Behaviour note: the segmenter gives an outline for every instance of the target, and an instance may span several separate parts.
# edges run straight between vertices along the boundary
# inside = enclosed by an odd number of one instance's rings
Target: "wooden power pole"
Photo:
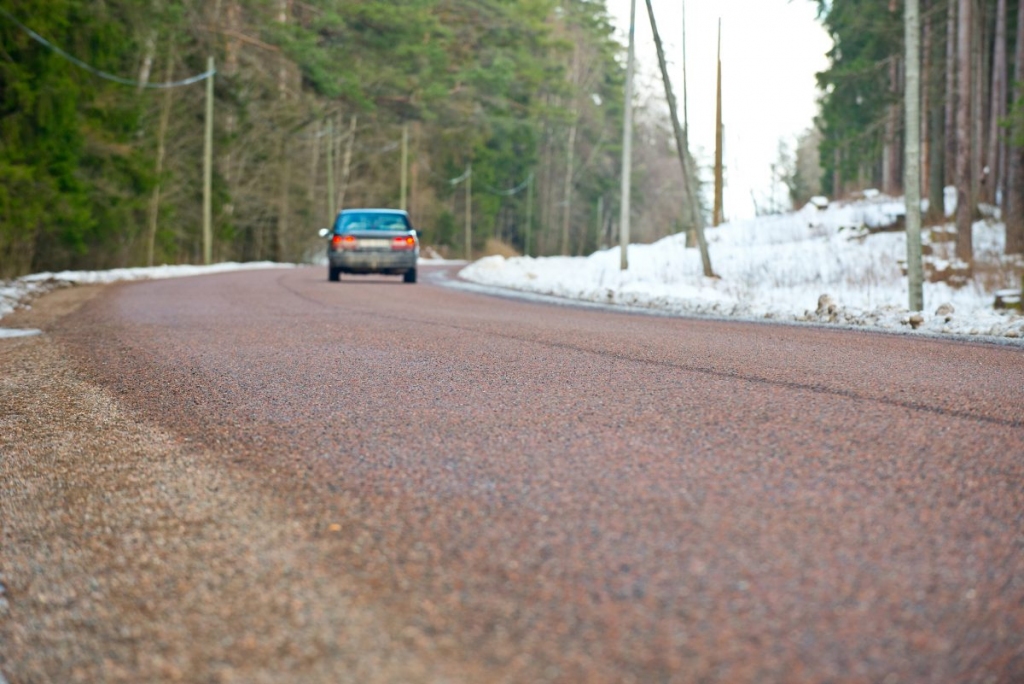
[[[404,123],[402,128],[401,149],[400,191],[400,209],[407,210],[408,169],[408,148],[409,130],[408,123]]]
[[[620,213],[620,270],[628,270],[628,250],[630,227],[631,156],[632,138],[632,106],[635,48],[635,16],[636,0],[631,0],[630,7],[630,22],[628,40],[627,67],[625,90],[622,158],[621,164]]]
[[[660,67],[670,111],[677,151],[682,170],[684,191],[690,209],[698,239],[698,245],[701,253],[704,275],[708,277],[714,277],[698,205],[689,173],[688,154],[685,144],[685,138],[680,126],[676,103],[669,78],[663,49],[654,14],[651,0],[646,0],[647,7],[658,57]]]
[[[717,66],[715,139],[716,143],[715,156],[713,226],[719,226],[723,220],[723,149],[722,98],[722,74],[721,51],[721,19],[719,19],[718,32]]]
[[[685,0],[683,0],[682,5],[682,69],[683,101],[683,135],[684,145],[688,151],[688,136],[689,132],[688,115],[688,99],[687,76],[686,32],[685,13]]]

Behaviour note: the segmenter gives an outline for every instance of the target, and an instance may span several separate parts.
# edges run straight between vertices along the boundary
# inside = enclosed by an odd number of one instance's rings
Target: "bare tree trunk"
[[[156,181],[148,210],[147,257],[147,266],[152,266],[154,262],[155,241],[158,225],[159,209],[161,193],[161,179],[166,149],[166,136],[169,123],[173,89],[169,88],[164,90],[157,135],[157,152],[155,164],[155,173]],[[173,67],[174,57],[172,53],[168,58],[166,81],[170,82],[173,77]]]
[[[899,125],[899,106],[896,102],[899,92],[899,60],[895,56],[890,60],[889,69],[889,86],[893,104],[889,104],[885,126],[882,156],[882,190],[889,195],[897,195],[899,182],[897,175],[897,158],[899,151],[896,138]]]
[[[280,53],[278,56],[279,63],[278,76],[278,88],[279,94],[283,97],[287,96],[288,80],[288,61],[284,54]],[[283,24],[288,23],[291,6],[291,0],[277,0],[277,22]]]
[[[957,39],[957,26],[956,17],[958,4],[957,0],[947,0],[946,44],[945,113],[944,119],[945,139],[945,171],[943,177],[943,185],[953,185],[956,181],[955,168],[956,150],[956,125],[957,99],[958,93],[956,81],[957,65],[956,53]]]
[[[980,195],[981,186],[984,181],[982,161],[985,147],[984,138],[983,88],[984,74],[983,64],[984,22],[984,3],[975,2],[973,7],[971,56],[972,70],[971,75],[972,89],[970,97],[971,107],[971,166],[972,188],[972,206],[976,206]]]
[[[227,25],[229,33],[225,51],[224,71],[226,76],[232,76],[236,74],[238,70],[238,57],[241,45],[241,41],[237,37],[241,32],[241,23],[240,19],[241,11],[238,0],[229,0],[227,6],[226,12],[227,18]]]
[[[339,191],[338,196],[338,212],[345,207],[345,200],[350,178],[352,156],[356,130],[357,119],[357,115],[352,115],[347,138]]]
[[[1006,114],[1006,71],[1007,67],[1006,38],[1007,5],[1005,0],[997,0],[995,38],[992,77],[990,114],[986,165],[989,170],[988,194],[986,200],[991,203],[996,203],[999,187],[1002,182],[999,172],[1000,168],[1000,144],[1004,137],[1000,123]]]
[[[321,146],[321,135],[320,124],[318,120],[315,126],[311,141],[311,162],[308,183],[308,187],[307,202],[311,213],[318,224],[322,215],[320,215],[317,198],[321,195],[317,192],[318,176],[319,154]]]
[[[570,127],[567,145],[567,155],[563,197],[563,209],[560,254],[567,257],[569,253],[569,230],[571,215],[571,208],[574,162],[575,143],[577,132],[577,123],[575,110],[573,116],[573,121]]]
[[[938,20],[928,12],[931,39],[928,52],[929,69],[924,73],[927,80],[925,87],[929,95],[929,106],[925,114],[928,118],[929,125],[928,146],[928,173],[925,179],[929,208],[927,219],[928,223],[940,223],[944,214],[944,206],[943,190],[946,161],[944,151],[946,137],[943,117],[944,105],[943,77],[945,66],[942,59],[944,52]],[[929,8],[934,7],[934,0],[929,0]]]
[[[1024,147],[1020,146],[1019,140],[1024,133],[1024,124],[1019,113],[1013,118],[1008,155],[1008,162],[1006,204],[1006,221],[1005,254],[1024,254]],[[1016,30],[1014,73],[1013,102],[1016,107],[1024,97],[1024,88],[1021,83],[1024,79],[1024,6],[1018,12],[1018,18]]]
[[[572,96],[571,119],[566,148],[566,158],[565,175],[563,187],[562,214],[562,223],[559,250],[560,255],[568,257],[570,248],[570,232],[572,193],[576,140],[579,116],[576,98],[581,79],[580,68],[580,49],[578,43],[574,43],[571,67],[568,74]]]
[[[920,176],[922,184],[921,195],[928,197],[928,183],[932,161],[931,146],[931,128],[930,113],[933,94],[929,86],[931,70],[933,30],[930,17],[923,23],[921,55],[922,60],[920,71],[922,85],[921,92],[920,124],[921,128],[921,171]],[[930,2],[924,0],[924,12],[927,17]]]
[[[156,41],[156,37],[155,32],[151,32],[147,37],[145,43],[144,57],[139,72],[137,90],[140,92],[144,90],[149,81],[154,56]]]
[[[841,149],[837,146],[833,151],[833,168],[834,166],[832,182],[832,199],[839,199],[842,193],[841,176]]]
[[[972,231],[973,206],[972,201],[971,145],[972,41],[973,26],[972,17],[972,0],[957,0],[959,10],[957,40],[958,76],[957,91],[958,97],[956,123],[956,174],[957,196],[956,223],[957,230],[956,257],[969,264],[973,258]]]
[[[552,132],[550,126],[547,126],[545,132],[545,140],[542,158],[542,168],[543,180],[541,184],[540,209],[540,213],[536,244],[538,257],[548,253],[548,231],[552,218],[553,213],[551,208],[553,180],[553,153]]]
[[[326,124],[326,143],[325,147],[326,155],[326,166],[327,206],[326,216],[329,228],[334,225],[338,209],[336,198],[337,186],[335,180],[337,178],[335,160],[335,135],[334,119],[329,117]]]
[[[234,214],[235,205],[233,199],[236,195],[237,185],[239,179],[235,172],[236,151],[234,137],[238,127],[238,117],[234,107],[228,107],[223,117],[225,131],[229,142],[222,147],[218,162],[229,191],[229,200],[223,205],[222,210],[225,215],[230,216]],[[241,11],[238,0],[228,0],[226,8],[226,21],[229,36],[225,48],[225,61],[222,70],[225,76],[235,76],[238,71],[238,55],[241,43],[235,36],[241,34]],[[216,18],[219,24],[219,7]]]

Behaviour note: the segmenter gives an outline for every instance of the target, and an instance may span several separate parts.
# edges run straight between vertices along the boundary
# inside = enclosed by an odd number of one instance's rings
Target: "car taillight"
[[[335,250],[342,249],[353,249],[356,245],[356,238],[351,235],[335,235],[331,240],[332,246]]]
[[[394,237],[391,244],[392,250],[411,250],[415,248],[416,244],[416,236],[411,236]]]

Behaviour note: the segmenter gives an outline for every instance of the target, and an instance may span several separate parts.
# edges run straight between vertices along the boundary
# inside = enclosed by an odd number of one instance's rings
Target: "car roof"
[[[340,212],[340,214],[356,213],[368,213],[391,214],[398,214],[408,216],[408,212],[404,210],[398,209],[374,208],[353,208],[351,209],[345,209]]]

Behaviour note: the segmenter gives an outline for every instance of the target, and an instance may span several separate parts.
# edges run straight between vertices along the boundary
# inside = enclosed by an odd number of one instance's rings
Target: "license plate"
[[[374,239],[360,239],[358,242],[358,247],[362,249],[388,249],[391,243],[386,239]]]

